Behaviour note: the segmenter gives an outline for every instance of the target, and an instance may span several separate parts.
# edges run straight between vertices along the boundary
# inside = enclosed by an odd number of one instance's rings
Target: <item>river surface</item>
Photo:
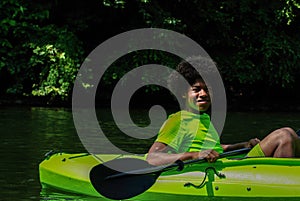
[[[54,191],[42,192],[41,186],[39,180],[38,166],[48,151],[53,150],[74,153],[86,152],[85,148],[82,144],[77,134],[73,121],[71,109],[61,108],[19,107],[2,107],[0,109],[0,124],[1,142],[0,153],[1,163],[0,168],[1,172],[0,177],[0,200],[101,200],[100,198],[94,198],[63,193]],[[224,130],[224,134],[220,137],[223,143],[227,143],[243,141],[247,140],[253,137],[263,138],[267,133],[276,128],[284,126],[289,126],[295,129],[300,129],[300,113],[238,113],[236,112],[227,114]],[[113,136],[113,141],[120,144],[119,146],[132,151],[136,151],[141,153],[146,152],[151,144],[153,139],[145,140],[141,143],[136,140],[125,140],[122,138],[118,138],[118,130],[110,118],[100,118],[101,124],[105,131],[109,131],[111,136]],[[299,200],[299,198],[291,198],[287,199],[277,198],[212,198],[203,197],[198,200],[211,201],[235,201],[239,200],[243,201],[258,200],[262,201],[271,200],[281,201],[286,200]],[[147,118],[145,118],[145,112],[133,111],[134,121],[147,125]],[[99,109],[96,113],[103,117],[110,117],[109,112],[104,109]],[[189,198],[182,197],[182,201]]]

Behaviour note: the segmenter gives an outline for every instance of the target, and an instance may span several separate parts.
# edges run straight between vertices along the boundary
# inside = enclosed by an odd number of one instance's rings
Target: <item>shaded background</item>
[[[281,111],[300,110],[298,103],[299,95],[299,70],[300,46],[299,21],[300,6],[296,0],[224,0],[200,1],[176,0],[172,1],[146,0],[92,0],[88,1],[74,0],[43,0],[39,1],[3,0],[0,4],[1,11],[0,16],[0,45],[0,94],[1,104],[59,105],[70,106],[70,102],[73,83],[80,65],[89,53],[102,42],[120,33],[134,29],[150,27],[170,29],[186,35],[202,46],[217,63],[225,84],[230,110],[270,110]],[[172,57],[156,51],[133,52],[117,61],[108,70],[102,78],[101,84],[103,93],[97,97],[99,105],[107,105],[110,101],[110,93],[116,83],[124,73],[137,66],[149,63],[158,63],[174,68],[178,61]],[[165,98],[165,92],[158,87],[152,86],[140,91],[133,102],[137,105],[146,96],[158,98],[163,102],[170,104],[170,100]]]

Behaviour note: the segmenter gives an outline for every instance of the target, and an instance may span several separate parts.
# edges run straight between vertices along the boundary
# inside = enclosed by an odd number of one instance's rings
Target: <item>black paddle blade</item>
[[[130,198],[140,194],[144,192],[152,186],[155,182],[157,178],[160,174],[157,172],[144,174],[140,174],[126,173],[127,172],[146,168],[153,167],[145,161],[139,159],[131,158],[123,158],[109,161],[103,164],[100,164],[92,168],[90,172],[90,179],[93,186],[100,194],[108,198],[117,200]],[[125,172],[121,177],[112,178],[108,177]]]

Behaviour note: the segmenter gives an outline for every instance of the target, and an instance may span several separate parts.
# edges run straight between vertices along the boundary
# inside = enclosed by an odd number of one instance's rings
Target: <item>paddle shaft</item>
[[[152,174],[154,173],[158,175],[158,176],[163,172],[171,170],[175,168],[178,168],[178,170],[182,170],[185,165],[187,165],[195,163],[200,163],[207,162],[207,159],[203,158],[201,158],[197,159],[184,161],[178,161],[172,164],[164,166],[153,166],[153,167],[136,170],[118,173],[118,174],[111,175],[106,177],[105,180],[113,179],[117,179],[118,178],[132,175],[145,174]],[[241,149],[235,150],[222,153],[219,158],[222,158],[232,156],[249,152],[252,149],[250,148],[243,148]]]
[[[241,149],[240,149],[224,152],[221,154],[220,154],[219,158],[223,158],[236,155],[239,154],[241,154],[249,152],[252,149],[250,148],[243,148]],[[198,159],[190,160],[183,162],[185,166],[186,165],[194,163],[197,163],[206,162],[208,161],[204,158],[202,158]]]

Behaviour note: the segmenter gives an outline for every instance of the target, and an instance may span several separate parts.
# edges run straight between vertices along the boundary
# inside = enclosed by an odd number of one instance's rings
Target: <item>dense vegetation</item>
[[[0,32],[1,36],[0,41],[0,78],[1,82],[0,91],[0,97],[40,97],[48,103],[53,104],[58,102],[63,103],[70,101],[73,84],[78,70],[86,55],[102,42],[117,34],[133,29],[151,27],[170,29],[184,34],[196,41],[206,50],[217,63],[225,84],[230,103],[242,102],[266,105],[273,103],[278,106],[282,103],[297,102],[299,88],[300,64],[300,4],[295,0],[217,0],[207,1],[195,0],[191,1],[183,0],[164,1],[156,0],[99,0],[83,1],[75,0],[49,1],[1,0],[0,5]],[[142,54],[137,52],[134,56],[122,60],[122,69],[117,65],[111,66],[102,83],[110,90],[113,85],[129,67],[152,62],[174,66],[177,61],[172,59],[165,61],[160,57],[161,53]]]

